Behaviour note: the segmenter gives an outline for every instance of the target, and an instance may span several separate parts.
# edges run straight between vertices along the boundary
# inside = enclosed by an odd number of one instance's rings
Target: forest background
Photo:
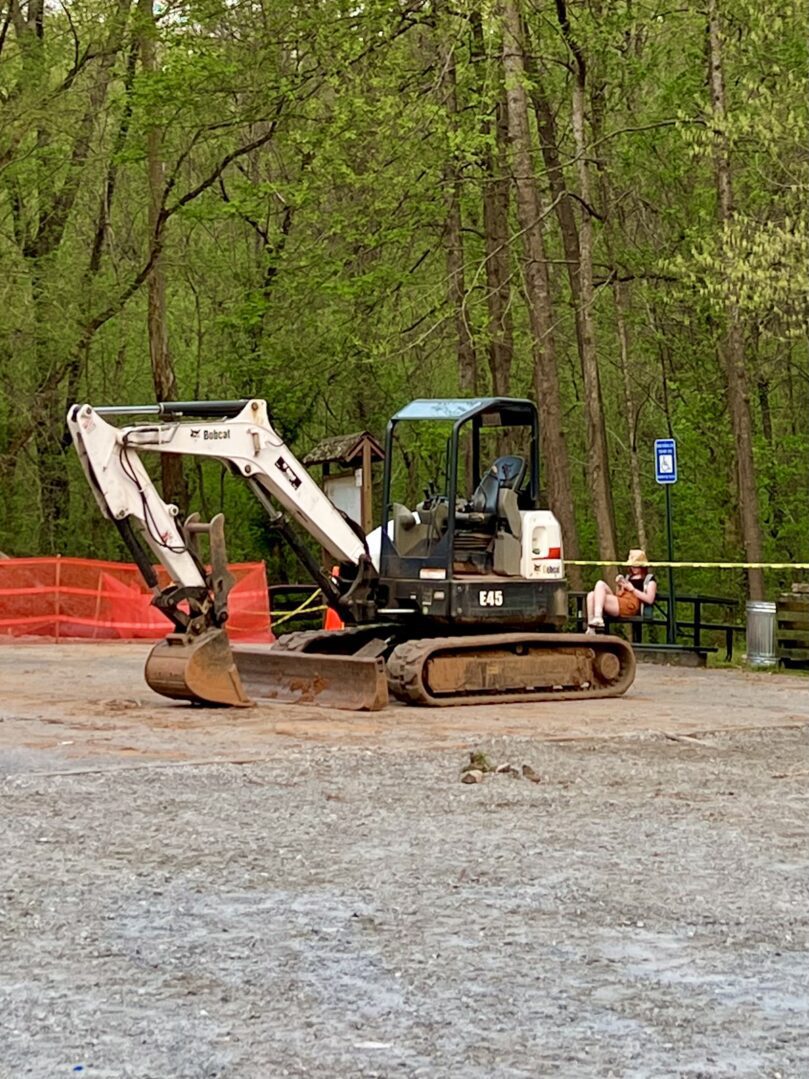
[[[221,0],[0,0],[0,549],[12,555],[61,554],[121,558],[125,552],[93,503],[64,426],[67,405],[258,396],[268,399],[274,423],[301,457],[320,437],[366,429],[381,438],[388,417],[414,396],[531,395],[540,405],[545,490],[563,526],[567,556],[608,560],[637,544],[665,558],[663,492],[654,482],[652,440],[673,435],[678,441],[681,479],[674,490],[676,556],[683,560],[809,561],[809,109],[806,11],[798,0],[685,0],[502,0],[496,2]],[[231,558],[266,557],[271,579],[302,576],[266,527],[259,505],[216,465],[166,460],[157,465],[167,497],[208,515],[225,509]],[[690,571],[687,585],[761,597],[798,574]],[[417,445],[407,464],[417,498],[427,466]]]

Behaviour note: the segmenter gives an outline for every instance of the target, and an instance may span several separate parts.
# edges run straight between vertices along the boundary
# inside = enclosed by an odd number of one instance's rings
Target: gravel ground
[[[530,763],[542,782],[492,775],[476,786],[458,782],[468,746],[366,746],[274,739],[268,761],[246,765],[176,763],[66,775],[34,774],[53,762],[45,749],[5,746],[0,798],[5,827],[0,869],[0,1075],[117,1077],[459,1076],[805,1076],[809,1073],[807,727],[720,733],[676,740],[657,734],[565,743],[491,734],[476,741],[493,762]]]

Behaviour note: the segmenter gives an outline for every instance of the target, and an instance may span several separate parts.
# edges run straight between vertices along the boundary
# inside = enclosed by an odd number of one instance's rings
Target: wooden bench
[[[693,606],[693,619],[685,621],[677,618],[677,626],[691,631],[695,648],[700,646],[703,631],[724,633],[725,639],[726,661],[730,663],[733,655],[734,633],[746,633],[746,626],[735,622],[731,622],[729,617],[723,621],[713,620],[706,621],[702,616],[702,607],[711,606],[724,608],[728,612],[735,611],[739,605],[739,601],[733,598],[701,595],[678,595],[676,597],[677,604],[683,602]]]
[[[776,602],[776,653],[779,666],[794,667],[809,667],[809,593],[804,592],[793,586],[792,593],[782,593]]]
[[[664,643],[643,639],[645,626],[652,630],[656,627],[662,627],[664,632],[668,632],[668,596],[659,596],[654,606],[644,605],[642,614],[636,616],[614,617],[605,614],[605,626],[609,632],[613,632],[622,625],[630,626],[633,649],[637,659],[686,666],[707,666],[707,655],[717,652],[717,647],[702,644],[697,634],[692,644]],[[675,640],[678,628],[689,625],[678,621],[675,630]],[[656,635],[651,631],[649,637]],[[660,617],[655,616],[656,611]]]

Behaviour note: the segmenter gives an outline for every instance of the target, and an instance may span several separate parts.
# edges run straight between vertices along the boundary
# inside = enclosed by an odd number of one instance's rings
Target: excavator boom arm
[[[72,406],[67,421],[103,513],[112,518],[146,515],[147,522],[159,521],[163,528],[154,535],[147,529],[147,541],[174,578],[170,548],[175,546],[168,519],[176,516],[176,509],[163,502],[136,455],[145,452],[173,453],[220,460],[237,473],[259,485],[283,507],[338,563],[358,565],[367,551],[365,543],[310,476],[269,422],[266,401],[249,399],[232,418],[191,422],[183,420],[118,428],[106,422],[102,412],[130,411],[123,409],[98,410],[87,404]],[[176,409],[195,407],[203,411],[204,403],[194,402]],[[175,564],[179,575],[185,572],[180,563]],[[163,531],[170,533],[167,542],[162,539]],[[166,411],[164,415],[173,418],[177,413]]]
[[[359,567],[354,589],[374,575],[364,540],[316,484],[269,422],[266,403],[258,399],[236,402],[194,402],[139,406],[94,408],[88,404],[73,405],[66,419],[84,470],[102,513],[116,524],[154,595],[153,603],[173,621],[176,631],[155,647],[147,660],[146,677],[150,685],[165,695],[203,703],[248,704],[224,630],[227,614],[227,592],[232,579],[227,571],[222,516],[204,526],[193,517],[181,523],[178,508],[163,501],[139,456],[147,452],[182,454],[219,460],[245,479],[273,516],[269,495],[340,564]],[[150,561],[132,530],[137,532],[169,575],[172,585],[161,590]],[[163,421],[118,427],[106,421],[105,415],[156,415]],[[207,573],[197,550],[196,535],[206,531],[211,541],[211,571]],[[324,589],[332,583],[323,573],[319,578]],[[299,554],[309,554],[299,543]],[[331,600],[340,596],[334,588]]]

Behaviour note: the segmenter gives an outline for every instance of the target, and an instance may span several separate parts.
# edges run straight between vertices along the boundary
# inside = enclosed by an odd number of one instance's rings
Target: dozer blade
[[[388,691],[384,660],[380,657],[368,657],[296,652],[267,645],[245,645],[234,646],[233,652],[239,672],[248,691],[255,697],[290,703],[310,704],[337,709],[375,711],[384,708],[388,702]]]
[[[253,704],[244,691],[225,630],[212,628],[197,636],[177,633],[170,634],[153,648],[146,662],[145,676],[150,688],[165,696],[205,705],[247,706]]]

